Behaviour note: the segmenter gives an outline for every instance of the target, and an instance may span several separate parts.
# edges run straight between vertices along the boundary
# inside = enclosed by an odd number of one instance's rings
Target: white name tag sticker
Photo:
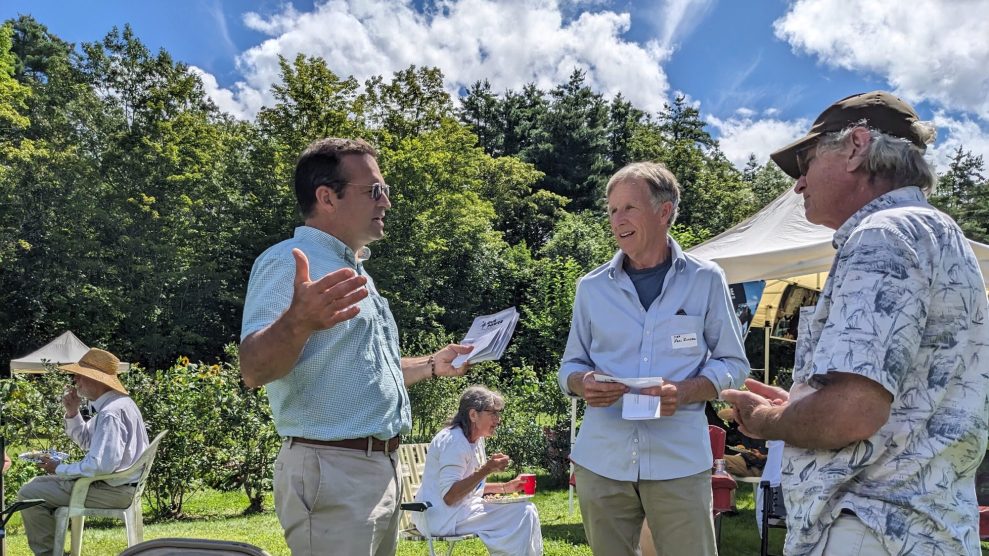
[[[676,334],[671,337],[672,341],[672,349],[680,349],[697,347],[697,333],[688,333],[686,334]]]

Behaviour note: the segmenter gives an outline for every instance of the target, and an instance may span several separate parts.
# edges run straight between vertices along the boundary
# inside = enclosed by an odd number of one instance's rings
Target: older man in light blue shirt
[[[367,245],[383,237],[385,214],[390,207],[389,190],[378,167],[374,149],[364,141],[332,138],[315,142],[302,153],[296,167],[294,190],[306,223],[295,230],[294,237],[269,248],[255,262],[249,282],[242,327],[241,368],[244,381],[249,387],[267,386],[276,430],[285,438],[274,469],[275,509],[293,555],[346,554],[394,555],[397,547],[400,491],[397,450],[400,435],[411,429],[410,401],[406,387],[427,377],[463,375],[467,365],[457,369],[450,364],[457,354],[469,353],[472,348],[452,344],[427,357],[400,357],[398,329],[385,298],[379,294],[363,263],[371,256]]]
[[[716,398],[722,389],[740,386],[749,369],[724,275],[717,266],[685,254],[667,232],[676,218],[680,192],[675,177],[660,163],[634,163],[618,171],[607,184],[610,225],[620,249],[612,260],[584,276],[578,285],[569,339],[558,376],[563,392],[587,399],[588,407],[571,456],[577,467],[577,486],[587,539],[595,554],[635,555],[644,517],[648,522],[659,554],[703,555],[716,554],[710,481],[711,451],[703,402]],[[623,417],[623,404],[630,401],[628,386],[596,380],[595,373],[625,378],[663,377],[664,385],[640,389],[637,393],[659,397],[661,418],[634,420]]]

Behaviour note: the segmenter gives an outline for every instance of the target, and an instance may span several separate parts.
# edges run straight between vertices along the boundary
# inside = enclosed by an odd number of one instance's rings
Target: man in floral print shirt
[[[801,315],[791,392],[747,380],[748,391],[723,392],[723,397],[734,405],[742,430],[752,437],[785,440],[782,482],[788,514],[787,555],[980,554],[974,476],[986,450],[989,410],[989,315],[984,280],[972,250],[956,223],[930,206],[926,199],[936,180],[923,155],[926,145],[933,140],[934,132],[905,102],[885,92],[872,92],[848,97],[825,110],[805,137],[771,155],[774,161],[797,181],[795,192],[803,195],[807,220],[835,229],[836,256],[818,304]]]

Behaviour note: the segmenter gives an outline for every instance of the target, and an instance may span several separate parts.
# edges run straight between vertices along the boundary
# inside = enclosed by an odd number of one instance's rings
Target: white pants
[[[474,533],[478,535],[492,556],[541,556],[543,552],[540,524],[536,508],[531,502],[523,503],[497,504],[484,503],[483,508],[473,507],[470,515],[464,520],[457,523],[456,534]]]

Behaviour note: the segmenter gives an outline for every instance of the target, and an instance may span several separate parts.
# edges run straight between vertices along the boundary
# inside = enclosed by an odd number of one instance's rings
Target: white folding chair
[[[71,519],[71,556],[81,556],[82,539],[85,517],[89,516],[110,517],[124,520],[128,547],[143,542],[143,520],[141,499],[160,441],[167,431],[163,431],[157,435],[137,461],[130,467],[114,473],[76,479],[74,483],[69,505],[58,508],[55,512],[55,544],[52,556],[64,556],[64,540]],[[142,470],[130,505],[124,508],[86,508],[85,503],[90,485],[96,481],[132,476],[138,469]]]

